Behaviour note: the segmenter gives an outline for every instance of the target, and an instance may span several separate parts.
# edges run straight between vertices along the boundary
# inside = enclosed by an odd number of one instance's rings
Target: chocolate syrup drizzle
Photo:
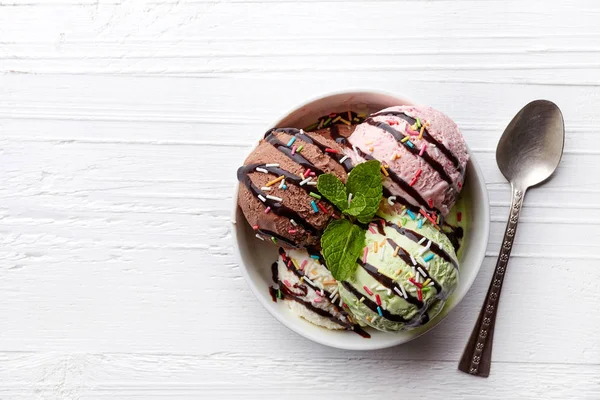
[[[390,321],[406,324],[404,325],[411,327],[423,325],[429,321],[429,315],[425,312],[417,315],[412,319],[407,319],[400,315],[392,313],[379,307],[382,317]],[[343,281],[342,284],[346,289],[356,297],[360,299],[364,297],[363,304],[376,313],[379,313],[378,307],[377,303],[365,296],[347,281]]]
[[[364,122],[381,129],[389,133],[407,150],[415,156],[419,157],[420,150],[413,146],[412,147],[406,142],[401,142],[405,137],[405,135],[384,122],[379,122],[370,117]],[[420,157],[436,171],[443,180],[447,182],[449,186],[456,190],[457,190],[451,178],[440,163],[432,158],[425,150]]]
[[[423,138],[428,142],[434,145],[452,162],[456,169],[460,172],[461,176],[464,176],[464,169],[461,164],[459,159],[446,147],[432,136],[425,127],[423,134]],[[414,125],[417,120],[407,115],[403,112],[397,111],[383,111],[376,113],[370,115],[370,118],[381,116],[395,116],[403,119],[410,125]]]
[[[384,235],[383,224],[395,230],[402,235],[413,241],[418,243],[424,236],[414,231],[400,226],[390,221],[386,221],[380,218],[378,218],[374,221],[377,222],[377,228],[379,233]],[[436,243],[432,241],[431,245],[429,250],[441,258],[450,263],[458,270],[458,264],[456,260],[452,257],[445,251],[440,248]]]
[[[348,172],[352,170],[353,166],[351,160],[347,157],[344,162],[340,162],[344,155],[345,154],[327,151],[330,147],[320,142],[302,130],[294,128],[273,128],[265,134],[265,139],[271,143],[271,139],[274,135],[274,132],[282,132],[296,137],[306,143],[316,146],[325,154],[340,164]],[[312,167],[309,167],[313,170],[316,170]],[[333,130],[333,126],[331,130]]]
[[[336,305],[330,301],[331,293],[326,290],[321,289],[305,280],[303,284],[296,283],[293,287],[302,291],[302,294],[296,293],[279,280],[278,271],[278,262],[272,263],[272,278],[275,283],[278,284],[284,299],[289,299],[295,301],[304,306],[311,311],[336,323],[348,330],[351,330],[368,339],[371,336],[358,325],[347,322],[335,316],[328,311],[322,309],[315,306],[311,303],[304,300],[300,297],[307,295],[307,286],[316,292],[323,292],[322,298],[336,308],[338,312],[348,319],[349,315],[343,308]],[[287,269],[297,276],[299,279],[305,276],[304,272],[295,268],[292,261],[283,248],[279,248],[279,253]],[[277,289],[270,287],[269,289],[274,302],[277,300]]]
[[[261,196],[266,199],[264,202],[265,206],[269,206],[275,214],[294,220],[298,225],[302,226],[305,230],[310,232],[315,235],[319,235],[319,231],[305,219],[302,217],[295,211],[278,201],[266,198],[266,194],[252,183],[249,173],[255,171],[256,167],[261,167],[266,169],[269,173],[286,175],[291,183],[296,183],[300,177],[291,174],[277,167],[267,167],[263,164],[252,164],[240,167],[237,172],[238,181],[242,182],[251,193],[256,197]]]

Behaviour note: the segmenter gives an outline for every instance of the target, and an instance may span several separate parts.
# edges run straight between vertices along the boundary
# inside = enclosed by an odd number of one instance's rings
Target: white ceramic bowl
[[[258,241],[237,205],[238,187],[236,183],[233,197],[234,201],[233,217],[236,222],[233,228],[234,251],[237,256],[242,271],[251,289],[262,304],[271,314],[290,329],[307,338],[319,343],[333,347],[352,350],[368,350],[385,348],[401,344],[412,340],[436,326],[464,298],[472,284],[484,259],[489,233],[489,204],[483,174],[470,151],[470,159],[467,168],[463,193],[470,208],[465,214],[469,218],[464,250],[460,262],[460,281],[458,287],[439,315],[423,327],[405,332],[387,333],[369,329],[371,339],[366,339],[352,332],[346,331],[330,331],[312,324],[294,314],[283,301],[273,302],[267,288],[272,284],[270,265],[277,259],[277,247],[267,242]],[[369,92],[346,92],[323,97],[309,102],[292,111],[272,126],[277,127],[301,127],[309,125],[324,114],[348,110],[373,112],[390,106],[414,104],[408,100],[385,94]]]

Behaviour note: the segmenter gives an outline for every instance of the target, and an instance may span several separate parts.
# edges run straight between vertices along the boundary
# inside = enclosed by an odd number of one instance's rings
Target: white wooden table
[[[600,3],[596,1],[464,1],[173,0],[141,2],[120,0],[0,0],[0,399],[385,399],[443,398],[448,399],[600,399],[599,267],[600,219]],[[369,353],[339,351],[311,343],[280,325],[262,308],[249,291],[232,254],[230,218],[235,171],[259,133],[284,112],[308,98],[350,88],[380,89],[430,104],[456,119],[485,172],[491,201],[492,222],[488,256],[469,295],[435,331],[407,345]],[[528,194],[503,294],[496,333],[491,377],[485,381],[457,372],[456,367],[489,283],[507,216],[509,188],[494,164],[495,145],[504,127],[523,104],[538,97],[553,100],[562,108],[568,129],[563,163],[552,181]]]

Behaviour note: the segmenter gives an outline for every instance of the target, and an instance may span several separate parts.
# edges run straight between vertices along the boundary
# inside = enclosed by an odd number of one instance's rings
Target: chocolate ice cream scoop
[[[240,185],[238,203],[246,219],[255,230],[258,238],[272,241],[277,245],[289,248],[298,248],[318,244],[320,235],[335,212],[334,208],[318,191],[316,185],[318,176],[324,173],[333,174],[345,183],[352,164],[349,158],[344,155],[342,147],[328,135],[326,130],[308,133],[294,128],[276,128],[269,131],[239,169],[237,174]]]

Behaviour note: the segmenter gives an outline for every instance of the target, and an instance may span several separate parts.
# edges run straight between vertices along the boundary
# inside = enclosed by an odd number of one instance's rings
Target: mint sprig
[[[350,172],[346,185],[346,189],[348,193],[353,193],[355,196],[364,198],[366,204],[363,210],[357,216],[358,221],[362,223],[368,223],[378,210],[382,195],[382,179],[380,171],[381,166],[379,161],[371,160],[358,165]]]
[[[382,195],[382,180],[379,161],[371,160],[366,162],[359,164],[351,171],[345,184],[335,176],[330,174],[323,174],[318,177],[317,187],[320,193],[352,220],[342,219],[332,221],[326,229],[321,238],[322,252],[328,267],[335,279],[340,280],[346,280],[353,274],[357,266],[356,261],[360,256],[364,247],[366,232],[363,228],[353,223],[354,219],[363,224],[369,223],[378,210]],[[347,200],[352,193],[351,202]]]
[[[334,278],[340,281],[350,278],[356,269],[358,259],[365,245],[365,240],[366,232],[358,226],[345,219],[339,219],[332,222],[328,225],[321,238],[322,251],[328,267]]]

